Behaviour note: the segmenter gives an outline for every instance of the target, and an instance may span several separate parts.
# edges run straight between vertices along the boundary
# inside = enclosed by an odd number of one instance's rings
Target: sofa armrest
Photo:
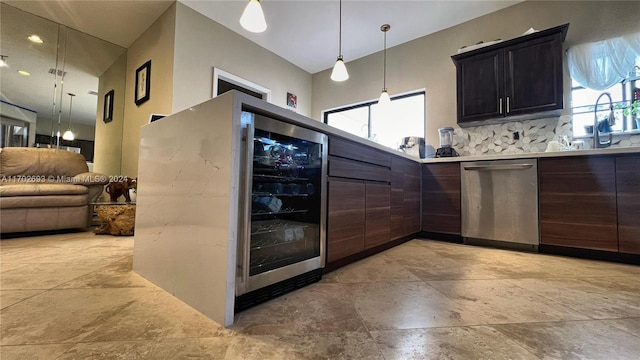
[[[109,177],[103,174],[92,172],[84,172],[86,173],[81,173],[74,176],[71,180],[73,184],[90,186],[91,185],[98,185],[102,186],[109,183]]]

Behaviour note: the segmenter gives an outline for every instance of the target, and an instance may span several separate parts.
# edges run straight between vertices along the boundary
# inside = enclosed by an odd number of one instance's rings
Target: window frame
[[[323,111],[322,117],[323,119],[323,123],[330,126],[328,123],[328,119],[330,114],[338,113],[359,108],[368,107],[367,120],[367,139],[371,139],[371,106],[378,104],[379,100],[377,98],[376,100],[366,101],[335,108]],[[391,96],[390,97],[391,101],[422,95],[426,101],[426,88],[417,90]],[[422,136],[426,139],[426,103],[425,104],[423,114],[423,132]],[[352,135],[360,137],[357,133]]]

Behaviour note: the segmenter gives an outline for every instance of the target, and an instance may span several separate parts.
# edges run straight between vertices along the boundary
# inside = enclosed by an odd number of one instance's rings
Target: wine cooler
[[[241,217],[239,233],[238,260],[236,279],[236,309],[240,310],[320,279],[325,260],[325,234],[326,200],[325,193],[327,158],[327,135],[251,112],[243,112],[244,146],[241,192]]]

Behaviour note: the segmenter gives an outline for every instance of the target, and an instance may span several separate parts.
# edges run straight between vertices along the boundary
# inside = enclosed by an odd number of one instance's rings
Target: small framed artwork
[[[150,99],[150,89],[151,67],[151,59],[141,66],[136,70],[135,85],[135,104],[138,106]]]
[[[111,122],[113,119],[113,110],[114,104],[113,106],[114,96],[114,91],[113,89],[111,90],[105,94],[104,99],[103,121],[105,123]]]
[[[287,95],[287,106],[291,108],[293,110],[297,109],[297,96],[294,94],[288,92]]]

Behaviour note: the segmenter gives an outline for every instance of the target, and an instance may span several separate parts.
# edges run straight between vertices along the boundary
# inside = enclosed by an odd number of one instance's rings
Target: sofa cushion
[[[88,171],[86,160],[83,155],[65,150],[43,148],[7,147],[0,150],[0,177],[17,176],[73,176]]]
[[[88,188],[82,185],[66,184],[7,184],[0,186],[0,197],[29,196],[67,195],[82,195],[88,193]]]
[[[49,207],[56,208],[78,206],[86,206],[88,202],[86,193],[79,195],[60,195],[38,196],[26,196],[4,197],[0,197],[0,209],[28,208],[40,208]]]

